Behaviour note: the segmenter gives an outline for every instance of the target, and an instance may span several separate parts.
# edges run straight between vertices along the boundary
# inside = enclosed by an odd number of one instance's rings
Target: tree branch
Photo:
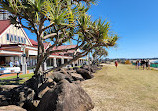
[[[42,31],[44,31],[49,28],[55,25],[53,24],[55,23],[51,24],[48,26],[43,28]]]
[[[57,33],[52,33],[50,34],[49,34],[43,37],[42,39],[45,40],[51,37],[53,37],[57,35]],[[63,32],[59,32],[59,35],[63,34]]]

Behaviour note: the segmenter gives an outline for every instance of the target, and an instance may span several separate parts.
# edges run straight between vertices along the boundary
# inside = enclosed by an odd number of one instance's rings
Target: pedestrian
[[[15,66],[18,67],[20,66],[20,64],[18,60],[15,61]]]
[[[148,68],[150,71],[150,66],[151,64],[149,58],[148,60]]]
[[[143,60],[141,58],[140,63],[142,69],[142,62]]]
[[[116,69],[118,66],[118,61],[116,59],[115,63]]]
[[[143,58],[142,63],[143,71],[145,68],[145,60]]]
[[[10,67],[13,67],[13,63],[10,59],[10,64],[9,62]]]
[[[136,68],[137,70],[138,63],[138,59],[136,62]]]
[[[147,70],[148,68],[148,60],[145,61],[146,67]]]
[[[139,69],[139,66],[140,64],[138,59],[136,62],[136,69]]]
[[[139,70],[140,62],[142,61],[138,60],[138,68]]]

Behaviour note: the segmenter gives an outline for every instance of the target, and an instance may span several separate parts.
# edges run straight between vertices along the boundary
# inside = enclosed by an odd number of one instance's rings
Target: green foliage
[[[1,9],[6,10],[12,14],[10,18],[11,18],[12,23],[17,25],[18,24],[24,28],[26,28],[32,32],[36,34],[37,38],[38,44],[41,50],[40,55],[41,55],[39,60],[41,60],[38,64],[42,64],[42,63],[51,53],[55,53],[55,51],[53,51],[49,50],[55,46],[60,46],[67,42],[76,41],[77,43],[76,48],[72,50],[77,50],[78,48],[82,51],[81,52],[76,54],[74,60],[78,57],[83,57],[91,51],[96,47],[110,47],[115,46],[118,36],[114,34],[111,34],[110,25],[109,21],[104,20],[104,21],[100,19],[100,18],[94,21],[91,20],[91,17],[87,12],[92,4],[96,4],[96,0],[0,0],[0,5]],[[44,47],[42,43],[42,40],[46,40],[49,39],[53,44],[51,47],[46,50],[46,53],[44,53]],[[64,49],[60,51],[58,49],[58,52],[69,51]],[[39,65],[38,66],[36,69],[38,69]]]
[[[92,55],[95,60],[101,59],[101,57],[105,57],[108,56],[108,52],[104,49],[106,48],[99,46],[101,47],[95,47],[92,52]]]

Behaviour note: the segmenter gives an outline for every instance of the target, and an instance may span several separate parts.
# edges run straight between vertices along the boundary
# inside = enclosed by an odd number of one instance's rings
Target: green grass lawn
[[[91,111],[158,111],[158,71],[154,70],[141,70],[143,69],[136,70],[134,66],[130,65],[121,65],[116,69],[114,65],[110,65],[108,66],[104,66],[103,69],[94,74],[95,76],[93,79],[82,82],[82,86],[91,97],[94,103],[95,103],[95,108]]]
[[[17,85],[22,84],[29,79],[35,74],[31,73],[29,74],[25,74],[19,75],[19,78],[22,78],[19,80],[15,79],[18,77],[16,76],[17,75],[8,77],[0,78],[0,85],[8,85],[12,84]]]

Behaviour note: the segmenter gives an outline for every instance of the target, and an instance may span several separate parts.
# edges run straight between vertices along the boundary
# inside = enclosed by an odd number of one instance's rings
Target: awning
[[[22,54],[22,52],[9,51],[1,50],[0,51],[0,56],[21,56]]]

